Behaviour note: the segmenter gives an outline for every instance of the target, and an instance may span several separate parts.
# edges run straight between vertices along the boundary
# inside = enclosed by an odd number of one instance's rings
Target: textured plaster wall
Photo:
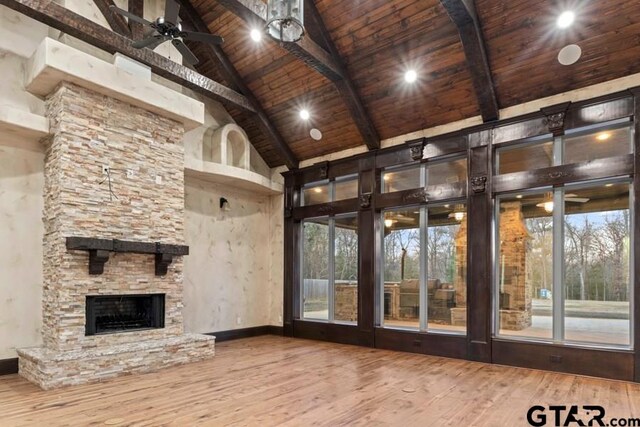
[[[15,348],[40,344],[42,293],[42,243],[43,235],[42,210],[44,202],[42,195],[44,178],[43,179],[44,153],[6,146],[0,146],[0,359],[15,357]]]
[[[271,270],[272,264],[273,237],[272,216],[280,216],[281,212],[272,212],[271,198],[195,179],[187,178],[185,191],[186,203],[186,241],[190,248],[190,255],[185,258],[184,278],[185,294],[184,320],[186,329],[191,332],[211,332],[270,324],[274,301]],[[227,198],[231,207],[231,211],[221,211],[219,204],[220,197]]]

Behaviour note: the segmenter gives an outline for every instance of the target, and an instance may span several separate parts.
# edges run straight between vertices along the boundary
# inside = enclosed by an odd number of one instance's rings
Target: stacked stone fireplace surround
[[[46,389],[101,380],[124,374],[150,371],[172,365],[202,360],[214,356],[214,337],[184,333],[182,311],[183,303],[183,257],[175,257],[164,276],[155,275],[153,254],[112,253],[101,275],[90,275],[88,251],[68,251],[64,241],[71,236],[173,244],[184,244],[184,160],[182,140],[184,129],[181,123],[118,100],[63,81],[47,98],[46,105],[51,128],[51,137],[46,141],[44,207],[43,347],[18,350],[20,375]],[[85,336],[85,302],[88,295],[135,295],[165,293],[165,328]],[[112,194],[103,165],[110,168]]]

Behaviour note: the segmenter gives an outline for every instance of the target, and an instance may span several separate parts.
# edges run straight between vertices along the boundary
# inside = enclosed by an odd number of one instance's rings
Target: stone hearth
[[[183,124],[174,118],[127,102],[63,80],[47,98],[47,112],[51,127],[51,135],[46,142],[45,168],[43,330],[43,347],[18,350],[20,375],[46,389],[101,380],[120,375],[154,370],[172,365],[205,359],[214,355],[214,337],[184,333],[182,312],[183,302],[183,259],[176,255],[164,276],[155,275],[153,255],[133,253],[112,253],[101,275],[89,275],[87,251],[68,250],[64,244],[67,237],[86,237],[184,245],[184,181]],[[164,328],[87,335],[85,329],[86,296],[164,294]],[[104,169],[108,165],[111,181]],[[174,92],[176,97],[186,97]]]

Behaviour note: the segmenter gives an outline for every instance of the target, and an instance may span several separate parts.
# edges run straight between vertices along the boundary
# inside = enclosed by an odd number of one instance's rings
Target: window
[[[564,337],[566,341],[588,342],[628,346],[630,342],[630,289],[629,284],[630,262],[630,226],[629,183],[609,183],[585,188],[566,188],[564,192],[564,252],[563,257],[564,275]]]
[[[499,335],[548,339],[552,338],[552,313],[553,273],[552,268],[553,242],[553,197],[551,192],[542,191],[501,197],[498,202],[497,233],[496,239],[498,243],[497,262],[497,271],[493,272],[497,279],[496,304],[499,308],[498,317]]]
[[[382,175],[382,192],[386,193],[414,189],[429,186],[460,183],[465,183],[467,179],[467,162],[466,158],[455,158],[428,162],[418,165],[413,165],[409,167],[393,168],[384,171]]]
[[[302,225],[302,317],[306,319],[344,322],[353,323],[357,321],[358,299],[358,230],[356,213],[339,216],[305,220]]]
[[[633,142],[631,128],[625,123],[623,127],[613,128],[606,128],[597,132],[580,132],[575,135],[567,135],[564,139],[564,163],[575,163],[593,160],[601,158],[618,156],[632,153]]]
[[[304,318],[328,320],[329,305],[329,218],[303,221],[302,230],[302,273],[303,305],[302,310]]]
[[[632,216],[630,210],[631,185],[627,177],[586,183],[569,183],[562,187],[538,189],[498,196],[496,205],[495,306],[496,333],[501,337],[542,340],[590,345],[631,347],[630,260]],[[573,131],[549,141],[497,149],[496,170],[500,173],[588,161],[632,153],[633,132],[627,120]]]
[[[383,213],[383,279],[381,285],[381,322],[383,326],[415,329],[444,332],[466,333],[466,210],[464,204],[447,204],[445,205],[388,210]]]
[[[318,204],[327,203],[331,201],[330,196],[330,189],[329,184],[319,184],[306,187],[302,188],[302,199],[301,204],[304,206]]]
[[[566,135],[553,140],[536,138],[528,142],[497,148],[496,153],[496,174],[502,174],[525,171],[559,165],[584,162],[609,157],[619,156],[632,153],[633,141],[632,130],[627,120],[602,126],[595,130],[590,128],[572,131],[568,131]]]
[[[502,174],[526,171],[541,168],[549,167],[553,165],[553,141],[546,141],[542,142],[532,142],[497,149],[496,173]]]
[[[497,315],[498,333],[503,336],[605,345],[630,346],[630,232],[631,220],[628,182],[609,182],[566,186],[552,191],[499,197],[498,230],[498,250],[497,293],[499,311]]]

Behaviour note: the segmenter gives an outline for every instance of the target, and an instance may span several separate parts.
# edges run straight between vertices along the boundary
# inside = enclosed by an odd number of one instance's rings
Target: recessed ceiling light
[[[299,114],[302,120],[307,120],[310,118],[310,114],[308,110],[304,109],[303,109],[301,110],[300,110]]]
[[[311,138],[317,141],[321,140],[322,138],[322,132],[318,129],[314,128],[310,130],[310,134]]]
[[[611,187],[614,185],[611,183],[609,183],[604,186],[606,187]]]
[[[611,136],[612,135],[608,132],[600,132],[596,137],[597,140],[600,141],[604,141],[608,140]]]
[[[557,26],[562,29],[563,29],[567,28],[571,26],[575,20],[575,13],[572,11],[563,11],[559,16],[556,22]]]
[[[391,175],[389,174],[385,174],[383,178],[384,181],[389,181],[391,179]]]
[[[558,55],[558,60],[561,64],[566,66],[571,65],[575,63],[580,59],[582,52],[581,48],[578,45],[573,44],[565,46],[561,49]]]
[[[315,189],[314,187],[314,192],[319,193],[323,192],[322,191],[322,188],[318,187],[316,187]]]
[[[522,199],[524,197],[521,195],[516,195],[517,200],[518,199]]]
[[[417,79],[417,72],[414,70],[407,70],[404,76],[405,81],[408,83],[414,83]]]
[[[255,29],[251,29],[250,34],[251,39],[256,42],[260,42],[262,38],[262,33],[260,30],[253,28]]]

